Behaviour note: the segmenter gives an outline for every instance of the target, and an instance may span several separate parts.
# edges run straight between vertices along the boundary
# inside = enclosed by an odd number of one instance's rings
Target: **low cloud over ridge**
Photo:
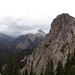
[[[11,17],[7,18],[9,17],[2,19],[0,21],[0,33],[4,33],[12,36],[17,36],[22,35],[28,33],[32,31],[32,33],[39,29],[41,29],[45,32],[47,33],[49,29],[49,26],[46,21],[45,23],[43,20],[39,21],[40,20],[26,19],[19,19],[9,18]]]

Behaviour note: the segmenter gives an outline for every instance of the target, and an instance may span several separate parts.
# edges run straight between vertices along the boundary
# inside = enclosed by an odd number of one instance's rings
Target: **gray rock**
[[[51,25],[51,30],[49,31],[49,35],[48,33],[41,44],[40,42],[40,44],[28,58],[27,61],[26,67],[24,67],[24,69],[27,68],[29,72],[31,67],[32,61],[33,63],[33,71],[38,75],[39,75],[43,68],[44,70],[45,68],[47,63],[50,57],[50,59],[53,59],[55,69],[57,64],[57,63],[60,59],[63,63],[64,64],[67,58],[68,51],[70,50],[70,53],[73,53],[75,48],[75,18],[74,18],[68,14],[63,14],[65,13],[58,15],[53,21]]]
[[[38,46],[41,41],[42,43],[42,41],[46,34],[41,30],[38,31],[38,32],[34,34],[30,33],[26,34],[27,35],[22,35],[19,37],[14,41],[15,43],[16,49],[22,49],[20,50],[25,49],[34,49]]]

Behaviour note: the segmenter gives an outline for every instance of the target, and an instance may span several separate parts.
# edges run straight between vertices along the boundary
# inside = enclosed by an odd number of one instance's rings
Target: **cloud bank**
[[[25,34],[32,31],[33,32],[35,32],[35,30],[40,29],[42,29],[44,32],[48,33],[48,32],[50,29],[50,25],[53,19],[59,14],[64,13],[68,13],[73,16],[75,17],[75,0],[0,0],[0,32],[5,33],[10,35],[14,35],[15,36]]]
[[[21,19],[15,19],[10,17],[8,18],[8,17],[0,20],[0,33],[4,33],[12,36],[16,36],[23,35],[27,33],[33,33],[37,30],[41,29],[45,32],[48,33],[49,29],[50,24],[49,26],[48,21],[47,22],[43,20],[45,19],[41,20],[43,19],[40,20],[39,18],[39,20],[35,19],[36,20],[30,19],[23,19],[25,18]]]

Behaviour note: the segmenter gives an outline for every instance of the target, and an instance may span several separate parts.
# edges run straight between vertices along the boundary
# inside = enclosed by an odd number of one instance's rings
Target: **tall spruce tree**
[[[75,65],[72,65],[70,69],[70,74],[68,75],[75,75]]]
[[[15,64],[14,59],[14,55],[12,54],[11,53],[8,59],[8,61],[5,68],[3,70],[1,75],[22,75],[22,74],[19,70],[17,66]],[[27,75],[27,74],[26,73],[26,75]]]
[[[14,58],[13,54],[10,54],[9,59],[8,57],[7,69],[6,67],[7,71],[7,75],[14,75]]]
[[[56,75],[63,75],[63,66],[61,61],[59,61],[57,65],[56,71]]]
[[[40,75],[44,75],[43,72],[43,68],[42,71],[40,74]]]
[[[28,75],[27,68],[24,73],[24,75]]]
[[[33,68],[31,68],[30,75],[33,75]]]
[[[70,54],[70,49],[67,56],[67,60],[65,64],[64,71],[64,75],[70,75],[70,71],[71,65]]]
[[[73,55],[71,59],[71,63],[70,66],[71,64],[70,73],[71,75],[75,75],[75,48],[73,54]]]
[[[75,65],[75,48],[74,50],[73,55],[71,59],[71,65]]]
[[[14,59],[13,54],[10,54],[9,58],[8,59],[7,65],[3,71],[2,75],[15,75],[14,66]]]
[[[2,65],[0,61],[0,73],[2,73]]]
[[[45,71],[44,75],[54,75],[54,69],[53,64],[53,60],[51,59],[52,60],[48,62],[47,67]]]

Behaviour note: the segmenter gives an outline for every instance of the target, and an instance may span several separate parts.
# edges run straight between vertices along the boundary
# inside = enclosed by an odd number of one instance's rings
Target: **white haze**
[[[41,29],[45,32],[48,33],[50,28],[50,25],[53,19],[59,14],[64,13],[68,13],[73,16],[75,17],[75,11],[74,9],[75,5],[75,1],[73,0],[0,0],[0,32],[5,33],[11,35],[16,35],[14,36],[18,35],[25,34],[28,32],[32,32],[31,31],[35,32],[37,29]]]

